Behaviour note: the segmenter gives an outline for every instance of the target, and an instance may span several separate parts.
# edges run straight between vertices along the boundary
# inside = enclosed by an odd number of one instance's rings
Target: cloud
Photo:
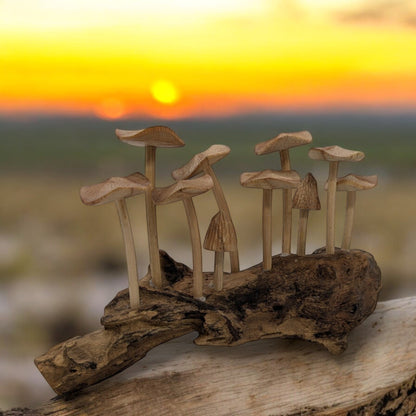
[[[363,2],[353,9],[340,11],[335,14],[336,18],[341,21],[347,23],[360,23],[383,24],[391,24],[410,27],[416,29],[416,9],[414,0],[364,0]]]

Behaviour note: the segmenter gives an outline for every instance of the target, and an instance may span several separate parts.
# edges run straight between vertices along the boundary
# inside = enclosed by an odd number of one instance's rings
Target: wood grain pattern
[[[315,254],[304,256],[273,256],[272,271],[264,271],[260,264],[238,273],[227,275],[221,292],[212,287],[212,273],[204,273],[203,288],[206,302],[194,298],[193,271],[181,264],[174,262],[167,254],[162,255],[162,268],[169,285],[161,290],[148,286],[148,277],[140,281],[141,300],[139,309],[129,309],[127,290],[120,292],[106,308],[102,323],[105,329],[63,342],[36,359],[36,364],[45,378],[58,394],[84,388],[98,382],[126,368],[142,358],[149,350],[162,343],[194,330],[199,331],[199,336],[195,342],[199,345],[234,346],[264,338],[287,337],[297,337],[320,344],[332,353],[339,354],[346,349],[348,333],[370,315],[375,308],[380,287],[380,270],[371,254],[359,250],[345,251],[339,250],[333,255],[327,255],[321,249]]]
[[[90,388],[67,401],[61,398],[48,402],[37,411],[41,416],[99,416],[106,414],[129,416],[140,414],[148,416],[171,416],[212,416],[251,415],[266,416],[383,416],[412,416],[416,410],[416,297],[379,303],[373,315],[351,333],[348,349],[340,356],[330,356],[318,346],[294,340],[261,340],[231,349],[224,347],[206,347],[202,349],[191,343],[196,334],[190,334],[156,348],[144,359],[125,372],[105,382]]]

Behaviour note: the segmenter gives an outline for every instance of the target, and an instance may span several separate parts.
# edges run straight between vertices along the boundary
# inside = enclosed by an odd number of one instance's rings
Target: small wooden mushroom
[[[171,148],[184,146],[185,144],[172,129],[164,126],[153,126],[140,130],[126,130],[116,129],[115,132],[120,141],[134,146],[145,147],[145,175],[149,180],[152,188],[155,188],[155,166],[156,148],[159,147]],[[150,196],[146,196],[146,211],[150,264],[150,268],[153,282],[157,288],[162,287],[162,277],[160,263],[157,225],[156,208]]]
[[[341,248],[345,250],[349,250],[351,245],[352,232],[354,219],[356,199],[356,192],[359,191],[368,190],[373,188],[378,184],[378,179],[376,175],[368,176],[360,176],[352,174],[347,175],[337,179],[337,191],[342,191],[347,192],[346,213],[345,219],[343,239]],[[328,190],[328,184],[326,184],[325,189]]]
[[[263,239],[263,266],[264,270],[271,270],[272,264],[272,190],[277,189],[290,190],[296,188],[300,182],[300,178],[297,172],[293,171],[281,171],[266,170],[258,172],[247,172],[240,175],[240,184],[245,187],[258,188],[263,189],[263,213],[262,217]]]
[[[308,173],[298,187],[294,195],[292,205],[294,209],[299,209],[298,237],[297,242],[297,255],[305,256],[306,244],[307,228],[309,212],[311,210],[320,210],[321,208],[317,186],[317,181],[311,173]]]
[[[193,280],[194,284],[193,291],[194,298],[202,298],[203,294],[203,280],[202,257],[202,251],[200,233],[195,209],[192,198],[208,191],[213,188],[214,184],[211,177],[208,174],[198,178],[187,180],[182,180],[164,188],[155,188],[152,192],[153,201],[157,205],[167,204],[179,201],[182,201],[184,205],[189,227],[191,239],[193,260]]]
[[[139,173],[135,173],[126,177],[112,177],[101,183],[89,186],[82,187],[80,191],[80,196],[83,203],[92,206],[105,204],[114,201],[116,205],[119,217],[123,235],[125,247],[128,272],[129,287],[130,305],[133,309],[139,307],[139,289],[136,256],[132,231],[126,203],[126,198],[140,194],[144,192],[147,193],[151,191],[151,186],[149,181],[146,177]]]
[[[335,214],[336,192],[336,187],[339,162],[344,161],[356,162],[362,160],[365,156],[363,152],[351,150],[348,150],[338,146],[330,146],[324,147],[311,148],[309,151],[309,157],[314,160],[321,160],[329,162],[328,191],[327,196],[327,216],[326,239],[326,250],[327,254],[333,254],[335,251]]]
[[[291,166],[289,154],[289,149],[291,148],[308,144],[312,142],[312,135],[307,131],[300,131],[302,132],[282,133],[275,137],[267,141],[259,143],[255,147],[255,154],[260,155],[271,153],[278,151],[280,152],[281,166],[281,171],[291,171]],[[283,189],[283,219],[282,242],[282,253],[286,254],[290,254],[291,250],[292,211],[292,189]]]
[[[217,290],[222,290],[223,288],[224,252],[231,252],[236,250],[236,241],[233,235],[234,234],[234,230],[223,211],[220,211],[212,218],[205,237],[204,244],[204,249],[216,252],[215,253],[214,270],[214,288]]]
[[[211,165],[227,156],[230,152],[230,147],[223,145],[212,145],[206,150],[193,156],[191,160],[188,163],[172,172],[172,177],[176,180],[188,179],[202,173],[208,174],[212,179],[214,184],[213,191],[219,209],[223,214],[224,220],[228,222],[227,228],[230,232],[229,238],[233,240],[232,244],[234,248],[230,253],[231,272],[239,272],[239,258],[237,244],[237,238],[235,228],[232,220],[230,211],[223,191],[219,181]]]

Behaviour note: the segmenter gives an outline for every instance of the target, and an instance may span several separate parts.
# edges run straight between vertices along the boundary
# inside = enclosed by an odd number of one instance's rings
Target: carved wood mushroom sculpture
[[[187,180],[181,180],[167,187],[161,188],[155,188],[152,192],[153,202],[158,205],[167,204],[174,202],[182,201],[184,205],[189,227],[192,245],[193,265],[193,294],[195,298],[201,298],[203,295],[203,280],[202,257],[202,251],[200,233],[195,209],[192,198],[208,191],[214,186],[212,179],[208,174],[198,178]]]
[[[230,224],[227,224],[227,228],[230,232],[229,238],[232,239],[232,244],[235,248],[230,253],[231,272],[239,272],[239,257],[238,253],[236,231],[232,220],[231,215],[224,193],[216,175],[211,165],[222,159],[230,153],[230,147],[223,145],[212,145],[206,150],[193,156],[191,160],[188,163],[172,172],[172,177],[176,180],[188,179],[202,173],[208,174],[212,179],[214,184],[213,191],[219,210],[223,212],[224,220]]]
[[[296,188],[300,182],[300,178],[297,172],[293,171],[281,171],[266,170],[258,172],[247,172],[240,175],[240,184],[245,187],[258,188],[263,189],[263,213],[262,217],[263,237],[263,266],[264,270],[271,270],[272,264],[272,190],[277,189],[290,190]]]
[[[312,142],[312,135],[307,131],[300,131],[302,132],[282,133],[275,137],[267,141],[259,143],[255,146],[255,154],[260,155],[271,153],[278,151],[280,152],[281,166],[281,171],[291,171],[291,166],[289,154],[289,149],[291,148],[308,144]],[[283,219],[282,242],[282,254],[290,254],[291,250],[292,211],[292,193],[291,189],[283,189]]]
[[[126,198],[140,194],[144,192],[150,193],[151,189],[150,182],[146,177],[139,173],[135,173],[125,177],[112,177],[101,183],[89,186],[82,187],[80,191],[80,196],[83,203],[90,206],[100,205],[115,201],[122,230],[124,240],[127,264],[128,272],[129,290],[130,304],[131,308],[137,308],[139,305],[139,289],[136,256],[132,231],[126,203]]]
[[[177,135],[174,131],[167,127],[163,126],[154,126],[139,130],[126,130],[116,129],[115,132],[120,141],[127,143],[134,146],[145,147],[145,175],[149,180],[152,188],[155,188],[155,164],[156,148],[159,147],[171,148],[184,146],[185,144]],[[156,206],[154,204],[150,195],[146,194],[146,214],[148,234],[150,265],[152,280],[155,286],[159,288],[162,287],[162,278],[159,253],[159,249],[157,227]]]
[[[231,225],[231,223],[227,220],[223,211],[220,211],[212,218],[205,237],[204,244],[204,249],[216,252],[215,253],[214,270],[214,289],[222,291],[223,287],[224,252],[232,252],[236,250],[236,240],[233,238],[234,230]]]
[[[339,162],[344,161],[349,161],[353,162],[360,161],[365,157],[364,153],[359,151],[348,150],[338,146],[330,146],[326,147],[320,147],[309,149],[309,155],[310,159],[328,161],[329,163],[328,189],[327,198],[327,217],[326,240],[326,250],[327,254],[333,254],[335,251],[335,212],[336,192],[338,168]]]
[[[307,228],[309,212],[311,210],[320,210],[321,208],[317,186],[317,181],[311,173],[308,173],[298,187],[293,198],[293,209],[299,209],[298,235],[297,242],[297,255],[305,255],[306,245]]]
[[[343,238],[341,249],[349,250],[351,245],[352,232],[354,219],[356,198],[356,192],[359,191],[368,190],[373,188],[378,184],[378,179],[376,175],[370,176],[360,176],[352,174],[347,175],[337,179],[337,191],[343,191],[347,192],[346,213]],[[328,189],[328,184],[326,184],[325,189]]]

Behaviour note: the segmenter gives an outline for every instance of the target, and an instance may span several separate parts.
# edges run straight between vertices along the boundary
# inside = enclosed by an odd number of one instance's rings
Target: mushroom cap
[[[173,130],[165,126],[153,126],[140,130],[126,130],[116,129],[115,132],[120,141],[127,143],[131,145],[143,147],[148,145],[158,147],[172,148],[173,147],[183,147],[185,144]]]
[[[194,179],[182,180],[177,182],[167,187],[153,189],[152,193],[152,197],[155,204],[160,205],[167,204],[196,196],[206,192],[212,188],[214,184],[212,179],[208,174]]]
[[[267,141],[259,143],[255,146],[255,152],[257,155],[261,155],[275,152],[285,150],[290,148],[308,144],[312,143],[312,135],[307,131],[299,131],[301,132],[285,133],[281,133],[277,136]]]
[[[143,175],[137,172],[125,177],[112,177],[103,182],[88,186],[83,186],[80,190],[81,201],[85,204],[90,206],[99,205],[126,198],[140,194],[146,191],[150,186],[149,180]]]
[[[230,149],[228,146],[215,144],[211,146],[206,150],[193,156],[191,160],[186,164],[180,168],[177,169],[172,172],[172,177],[176,180],[180,180],[187,179],[196,175],[202,171],[203,167],[202,165],[205,160],[211,165],[222,159],[230,153]]]
[[[311,173],[308,173],[305,177],[301,182],[296,191],[293,198],[292,206],[294,209],[315,210],[320,210],[321,208],[318,192],[317,181]]]
[[[337,191],[344,191],[348,192],[368,190],[373,188],[377,185],[378,181],[377,175],[367,176],[361,176],[353,174],[349,174],[343,177],[337,178],[337,183],[336,187]],[[329,189],[328,188],[328,184],[326,182],[325,186],[325,190]]]
[[[242,186],[246,187],[268,189],[290,189],[295,188],[299,185],[300,181],[300,177],[298,173],[294,170],[286,171],[277,171],[268,169],[270,170],[266,170],[258,172],[248,172],[241,174],[240,178],[240,182]]]
[[[359,151],[345,149],[341,147],[335,145],[335,146],[322,147],[310,148],[308,155],[311,159],[316,160],[323,160],[331,162],[340,161],[349,161],[353,162],[360,161],[366,156],[363,152]]]
[[[205,238],[203,247],[207,250],[219,252],[226,252],[235,251],[237,248],[237,240],[234,229],[233,225],[226,217],[223,212],[224,211],[219,211],[211,220]]]

